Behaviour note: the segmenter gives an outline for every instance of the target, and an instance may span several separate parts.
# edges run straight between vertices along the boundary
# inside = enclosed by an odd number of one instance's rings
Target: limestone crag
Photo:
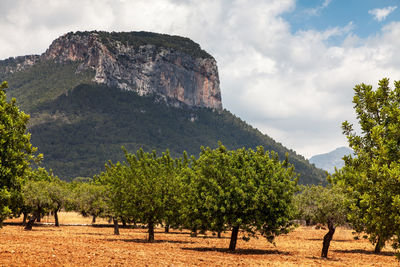
[[[11,74],[20,71],[22,71],[30,67],[36,63],[40,60],[40,56],[36,55],[29,55],[27,56],[11,57],[7,59],[0,61],[0,74],[6,75],[7,74]]]
[[[156,44],[150,44],[133,45],[128,42],[124,42],[104,33],[92,32],[68,33],[55,40],[41,57],[41,60],[52,60],[60,63],[70,61],[76,61],[81,62],[76,71],[80,72],[89,68],[95,71],[93,81],[122,89],[136,91],[139,95],[155,94],[167,99],[177,100],[191,106],[204,107],[216,109],[222,109],[218,71],[215,59],[210,56],[195,56],[175,48]],[[153,34],[157,37],[162,35]]]

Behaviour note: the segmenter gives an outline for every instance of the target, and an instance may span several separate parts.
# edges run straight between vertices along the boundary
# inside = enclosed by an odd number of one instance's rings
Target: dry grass
[[[64,226],[60,227],[46,226],[39,226],[30,231],[24,231],[22,226],[5,226],[0,232],[0,266],[147,266],[316,266],[400,266],[394,255],[394,251],[386,247],[381,255],[372,254],[373,246],[366,240],[354,240],[350,229],[338,228],[330,247],[329,260],[319,258],[325,230],[317,230],[307,227],[300,227],[289,234],[281,236],[276,239],[276,247],[269,243],[263,238],[253,239],[248,242],[239,239],[236,251],[232,253],[227,251],[229,243],[229,232],[220,239],[210,236],[190,237],[187,231],[173,231],[168,234],[163,233],[161,228],[157,230],[155,235],[156,243],[146,243],[147,232],[143,229],[121,229],[121,236],[114,236],[112,228],[102,228],[86,226]],[[79,220],[77,215],[64,214],[62,223],[90,223],[90,218],[83,218],[87,221]]]

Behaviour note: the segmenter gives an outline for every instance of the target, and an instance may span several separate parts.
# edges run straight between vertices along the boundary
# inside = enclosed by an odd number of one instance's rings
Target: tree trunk
[[[121,219],[122,223],[122,226],[125,227],[127,226],[126,220],[125,219]]]
[[[41,214],[39,212],[35,212],[29,219],[27,224],[26,222],[26,225],[24,229],[27,230],[32,230],[32,228],[36,219],[41,216],[37,214]]]
[[[151,221],[148,225],[148,234],[149,234],[148,238],[148,242],[154,242],[154,223],[152,222]]]
[[[335,232],[335,228],[334,224],[332,220],[328,219],[328,229],[329,229],[328,233],[324,236],[322,252],[321,253],[321,257],[326,258],[328,257],[328,251],[330,244],[331,241]]]
[[[113,218],[114,228],[114,235],[119,235],[120,233],[119,234],[119,229],[118,220],[115,218]]]
[[[166,224],[165,229],[165,233],[169,233],[170,225],[168,224]]]
[[[39,206],[37,211],[36,218],[37,216],[36,220],[37,222],[41,222],[42,208],[40,207]]]
[[[55,210],[54,212],[55,226],[57,227],[61,226],[59,225],[58,210]]]
[[[237,239],[239,230],[239,226],[234,226],[232,229],[231,239],[230,242],[229,249],[230,251],[234,251],[236,247]]]
[[[378,235],[378,239],[376,244],[375,247],[374,253],[379,254],[384,246],[385,244],[384,240],[379,236]]]
[[[29,213],[25,212],[23,214],[23,218],[22,225],[25,226],[26,224],[26,222],[28,214]]]
[[[221,238],[221,231],[218,231],[217,233],[217,237],[220,238]]]
[[[93,215],[92,220],[92,224],[96,223],[96,215]]]
[[[197,227],[194,227],[192,230],[191,237],[197,237]]]

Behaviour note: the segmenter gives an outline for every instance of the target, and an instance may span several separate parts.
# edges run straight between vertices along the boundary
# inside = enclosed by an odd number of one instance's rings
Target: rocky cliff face
[[[61,63],[71,61],[81,62],[76,71],[79,72],[89,68],[95,71],[93,81],[110,86],[116,86],[122,89],[135,91],[141,95],[155,94],[167,99],[177,100],[191,106],[204,107],[216,109],[222,109],[218,71],[215,59],[206,53],[196,44],[186,38],[148,33],[122,33],[84,32],[82,33],[69,33],[60,37],[53,42],[45,53],[41,56],[41,60],[50,60]],[[173,44],[174,38],[182,38],[178,40],[185,45],[185,50],[177,44]]]
[[[40,56],[36,55],[29,55],[27,56],[21,56],[13,58],[13,57],[0,61],[0,74],[4,75],[9,74],[15,73],[16,72],[25,70],[25,69],[30,67],[35,64],[40,60]]]

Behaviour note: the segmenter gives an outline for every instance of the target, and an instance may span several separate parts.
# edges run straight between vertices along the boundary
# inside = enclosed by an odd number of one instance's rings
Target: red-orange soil
[[[120,229],[121,235],[115,236],[112,228],[103,228],[88,226],[35,226],[32,231],[24,231],[22,226],[5,225],[0,231],[0,266],[400,266],[390,246],[386,247],[380,255],[372,254],[373,247],[366,239],[354,240],[351,229],[338,228],[331,243],[328,259],[321,259],[320,255],[322,244],[322,238],[327,230],[317,230],[310,227],[300,227],[287,235],[283,235],[276,238],[276,246],[267,242],[265,238],[252,239],[248,242],[238,239],[237,250],[233,253],[226,251],[229,244],[229,233],[225,233],[220,240],[210,234],[206,236],[191,237],[187,231],[172,230],[170,234],[163,233],[162,227],[156,230],[154,243],[146,243],[147,234],[145,229]],[[90,218],[81,218],[64,214],[60,223],[90,223]]]

